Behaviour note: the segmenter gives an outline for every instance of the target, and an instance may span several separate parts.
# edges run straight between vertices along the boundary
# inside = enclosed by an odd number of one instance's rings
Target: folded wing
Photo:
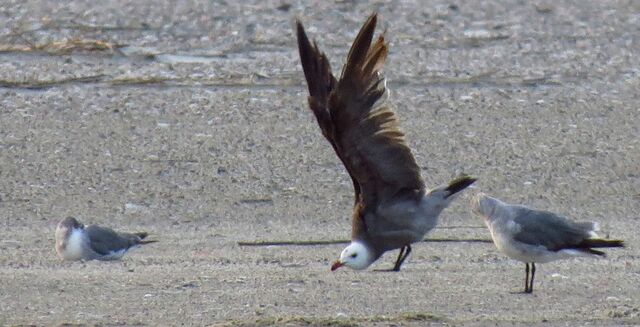
[[[98,225],[90,225],[85,228],[90,240],[90,247],[97,253],[103,255],[109,255],[115,252],[127,249],[137,244],[140,240],[140,236],[134,234],[124,233],[119,233],[109,228],[97,226]]]
[[[523,207],[518,209],[516,216],[514,220],[521,228],[521,232],[514,234],[514,240],[533,245],[541,245],[552,251],[558,251],[564,249],[575,248],[585,240],[590,238],[595,227],[593,223],[589,222],[575,222],[547,211],[535,210]]]

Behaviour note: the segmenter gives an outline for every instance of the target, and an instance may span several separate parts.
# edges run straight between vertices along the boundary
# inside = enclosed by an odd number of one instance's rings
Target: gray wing
[[[594,224],[590,222],[575,222],[553,213],[547,211],[533,210],[525,207],[517,208],[517,211],[514,220],[522,229],[514,235],[514,240],[524,243],[534,245],[541,245],[552,251],[557,251],[568,248],[572,248],[591,236],[590,233],[594,228]]]
[[[107,255],[115,251],[119,251],[123,249],[127,249],[138,243],[139,239],[137,235],[125,233],[119,233],[109,228],[97,226],[98,225],[91,225],[84,228],[89,238],[91,248],[97,253],[103,255]]]

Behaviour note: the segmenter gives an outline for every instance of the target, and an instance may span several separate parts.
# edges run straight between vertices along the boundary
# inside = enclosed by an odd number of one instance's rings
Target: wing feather
[[[420,170],[407,144],[397,118],[387,100],[387,92],[384,78],[380,72],[388,53],[388,47],[382,34],[373,44],[372,41],[377,19],[375,13],[366,21],[352,45],[340,78],[335,89],[330,95],[329,108],[334,130],[336,144],[346,165],[360,185],[363,199],[365,205],[389,200],[401,192],[408,191],[424,191],[424,184],[420,175]]]
[[[313,113],[323,134],[332,146],[335,152],[347,170],[352,180],[354,191],[355,204],[358,202],[360,193],[360,186],[353,174],[348,164],[344,159],[340,151],[337,146],[335,133],[328,104],[330,94],[335,88],[337,82],[331,71],[330,65],[326,55],[319,50],[317,44],[312,45],[308,38],[300,21],[297,21],[297,36],[299,52],[303,69],[307,83],[309,91],[308,103]]]
[[[590,237],[594,227],[593,223],[587,222],[575,222],[551,212],[539,210],[534,210],[524,207],[519,208],[514,220],[523,229],[513,236],[515,240],[528,244],[545,246],[548,250],[557,251],[569,248],[574,248],[582,242]]]
[[[119,233],[109,228],[93,225],[89,225],[85,229],[89,237],[91,248],[97,253],[104,255],[108,255],[114,252],[129,248],[137,243],[139,236],[127,233]]]
[[[355,194],[353,221],[353,233],[367,232],[366,223],[363,218],[368,210],[375,210],[376,205],[381,202],[390,201],[399,196],[421,196],[424,192],[425,186],[420,174],[420,170],[407,144],[397,118],[387,100],[388,96],[385,80],[380,71],[384,65],[388,52],[388,47],[383,35],[372,43],[378,15],[373,14],[366,21],[355,39],[347,57],[347,62],[343,68],[340,79],[336,80],[331,71],[328,59],[308,38],[301,23],[297,21],[297,32],[298,46],[302,64],[309,91],[309,104],[325,137],[330,143],[352,178]]]

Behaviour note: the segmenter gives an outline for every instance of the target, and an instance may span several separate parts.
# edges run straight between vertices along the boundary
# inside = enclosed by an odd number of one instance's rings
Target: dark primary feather
[[[331,72],[327,58],[315,45],[311,45],[300,22],[297,23],[298,45],[302,63],[310,94],[309,104],[324,135],[330,142],[352,178],[355,190],[354,231],[366,231],[365,222],[361,218],[367,210],[375,210],[373,204],[389,201],[398,196],[422,197],[424,190],[424,184],[420,175],[420,170],[405,140],[397,119],[387,102],[382,99],[386,92],[384,78],[380,73],[388,53],[388,49],[383,36],[372,42],[378,16],[374,13],[366,21],[354,41],[349,53],[339,81],[336,81]]]
[[[320,51],[315,43],[312,45],[308,38],[300,21],[296,21],[298,46],[302,65],[309,91],[308,103],[313,113],[323,134],[332,146],[335,152],[347,170],[352,180],[355,194],[354,197],[357,203],[360,193],[360,186],[354,177],[349,166],[343,158],[337,146],[335,139],[336,137],[331,118],[328,106],[329,96],[334,89],[337,82],[335,78],[332,74],[329,62],[325,54]]]
[[[404,139],[404,135],[400,130],[398,121],[388,102],[381,100],[386,91],[383,77],[379,71],[384,64],[388,51],[383,35],[372,43],[377,18],[374,13],[364,24],[351,47],[341,77],[329,99],[329,107],[336,137],[337,147],[361,188],[361,196],[365,206],[373,203],[384,202],[405,191],[424,191],[424,184],[420,175],[420,170]]]
[[[621,247],[625,247],[624,242],[623,240],[613,240],[605,239],[594,238],[590,239],[586,239],[576,246],[578,247],[587,248],[600,248]]]
[[[624,242],[621,240],[612,240],[595,238],[593,239],[586,239],[571,248],[580,250],[588,252],[592,254],[600,255],[601,256],[605,256],[605,253],[601,251],[595,250],[592,248],[603,248],[620,247],[624,247]]]
[[[90,240],[90,247],[97,253],[104,255],[110,254],[111,252],[129,248],[139,243],[141,237],[135,234],[125,233],[119,233],[109,228],[94,225],[90,225],[85,228]]]
[[[467,175],[461,175],[450,182],[446,189],[446,190],[449,194],[446,196],[447,198],[465,189],[476,181],[478,179]]]

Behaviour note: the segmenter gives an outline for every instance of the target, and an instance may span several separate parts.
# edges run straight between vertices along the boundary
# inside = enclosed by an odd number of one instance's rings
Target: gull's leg
[[[526,272],[525,279],[525,293],[530,293],[531,291],[529,289],[529,263],[525,263],[526,266],[525,271]]]
[[[400,268],[402,264],[411,252],[411,247],[412,246],[408,245],[400,249],[400,252],[393,269],[393,271],[400,271]]]
[[[398,267],[398,271],[401,265],[409,255],[411,253],[412,249],[410,245],[407,245],[405,248],[405,252],[404,256],[400,262],[400,265]]]
[[[405,247],[401,247],[403,248],[400,248],[399,254],[392,270],[395,271],[399,271],[402,259],[403,256],[405,251]]]
[[[533,291],[533,285],[535,272],[536,268],[535,267],[535,263],[531,263],[532,268],[531,271],[531,275],[529,287],[529,293],[532,293]]]

